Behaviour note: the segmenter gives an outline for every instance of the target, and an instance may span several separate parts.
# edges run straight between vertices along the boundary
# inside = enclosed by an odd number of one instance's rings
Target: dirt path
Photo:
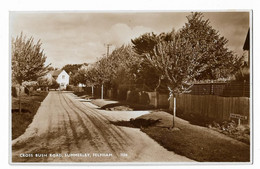
[[[72,93],[64,92],[56,92],[52,91],[42,103],[32,122],[29,126],[24,134],[12,141],[12,161],[17,162],[100,162],[183,162],[191,161],[191,160],[168,151],[138,129],[116,126],[110,123],[110,119],[114,116],[104,115],[104,112],[97,110],[92,104],[81,102]]]

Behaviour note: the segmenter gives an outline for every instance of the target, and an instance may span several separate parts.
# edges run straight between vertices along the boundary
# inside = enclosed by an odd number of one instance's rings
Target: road
[[[76,97],[72,93],[66,92],[51,91],[42,103],[37,112],[32,122],[26,130],[24,134],[12,141],[12,162],[187,162],[191,160],[167,150],[138,129],[125,127],[116,126],[110,123],[112,117],[109,117],[109,113],[105,113],[98,109],[89,102],[82,102]]]

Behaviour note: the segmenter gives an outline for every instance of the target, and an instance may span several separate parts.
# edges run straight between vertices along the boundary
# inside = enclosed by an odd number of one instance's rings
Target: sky
[[[173,29],[177,30],[184,26],[187,21],[187,17],[191,12],[127,12],[109,12],[105,13],[95,12],[75,12],[71,13],[65,12],[10,12],[10,37],[14,38],[20,34],[21,32],[28,37],[34,37],[36,43],[40,38],[42,43],[42,47],[47,58],[46,64],[52,63],[50,65],[56,68],[61,68],[67,64],[93,63],[99,58],[106,54],[107,50],[106,45],[111,43],[110,52],[121,45],[131,43],[131,39],[135,38],[147,32],[153,32],[157,34],[164,32],[169,32]],[[214,29],[218,30],[220,34],[229,40],[228,45],[229,49],[234,51],[239,56],[243,54],[243,46],[249,27],[249,12],[203,12],[204,18],[210,20],[210,24]]]

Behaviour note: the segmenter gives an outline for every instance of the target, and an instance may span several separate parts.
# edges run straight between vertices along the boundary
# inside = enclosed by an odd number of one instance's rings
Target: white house
[[[58,87],[62,90],[66,89],[67,85],[69,85],[69,79],[70,77],[65,70],[56,70],[49,73],[53,76],[52,77],[57,81],[58,84],[59,82],[60,87]]]

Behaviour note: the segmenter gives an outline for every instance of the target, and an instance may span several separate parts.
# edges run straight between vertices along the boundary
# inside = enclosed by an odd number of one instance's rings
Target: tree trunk
[[[102,83],[101,90],[101,99],[103,99],[103,85]]]
[[[160,87],[161,83],[161,77],[159,77],[157,86],[156,87],[154,90],[156,92],[158,91],[156,90]]]
[[[19,85],[19,113],[21,113],[21,85]]]
[[[30,86],[28,89],[28,95],[29,97],[31,93],[30,90]]]
[[[173,95],[173,123],[172,128],[176,127],[175,126],[175,122],[176,110],[176,97],[177,96]]]
[[[157,91],[158,87],[159,88],[161,84],[161,77],[159,77],[157,86],[156,87],[154,90],[156,92],[155,95],[155,108],[158,108],[158,104],[159,94]]]
[[[171,97],[173,97],[173,117],[172,128],[176,127],[175,126],[175,122],[176,112],[176,95],[175,94]]]
[[[94,88],[93,84],[91,88],[92,90],[92,97],[94,97]]]

